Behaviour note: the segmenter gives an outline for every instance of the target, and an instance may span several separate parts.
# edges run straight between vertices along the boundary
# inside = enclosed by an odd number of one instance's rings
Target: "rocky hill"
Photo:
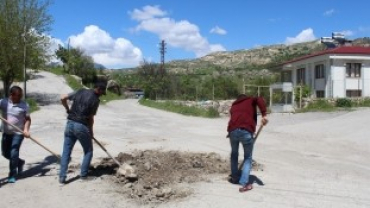
[[[277,65],[294,58],[309,54],[326,49],[326,47],[318,40],[314,41],[289,45],[281,44],[277,45],[263,46],[256,48],[245,50],[218,52],[210,54],[200,58],[189,60],[177,60],[166,63],[167,69],[170,71],[180,73],[182,72],[193,71],[197,69],[206,69],[215,68],[227,70],[260,69],[272,69]],[[370,46],[370,38],[360,38],[353,41],[352,45],[361,45]]]
[[[260,76],[260,70],[264,70],[261,73],[265,75],[267,71],[273,72],[275,68],[278,69],[280,64],[286,61],[302,56],[317,52],[327,48],[318,40],[314,41],[289,45],[281,44],[267,46],[263,46],[251,49],[231,51],[217,52],[196,59],[178,60],[174,60],[166,63],[166,70],[171,73],[182,74],[229,74],[229,75],[241,73],[252,73]],[[355,45],[370,46],[370,40],[369,36],[364,38],[360,38],[353,40],[352,44]],[[136,73],[137,68],[121,70],[125,73]]]

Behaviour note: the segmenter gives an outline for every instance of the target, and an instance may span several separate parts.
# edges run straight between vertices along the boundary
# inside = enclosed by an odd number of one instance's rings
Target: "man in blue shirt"
[[[106,85],[100,83],[96,83],[93,89],[81,89],[66,95],[62,95],[61,100],[62,104],[65,108],[68,115],[67,120],[68,118],[64,134],[64,143],[59,176],[59,184],[65,184],[66,182],[67,170],[73,148],[77,140],[79,141],[82,146],[84,153],[83,161],[81,167],[81,173],[80,175],[81,179],[86,179],[93,154],[93,147],[92,143],[93,131],[94,118],[100,103],[99,97],[103,94],[105,94],[106,89]],[[68,105],[67,100],[74,101],[70,109]]]
[[[19,158],[19,151],[24,138],[24,137],[28,138],[30,136],[29,131],[31,123],[31,119],[28,104],[21,100],[23,93],[22,89],[18,86],[13,86],[10,90],[10,95],[8,99],[0,99],[0,108],[2,112],[2,117],[15,126],[16,126],[24,132],[19,132],[11,126],[3,122],[3,133],[1,146],[2,150],[2,155],[9,160],[9,167],[10,169],[9,174],[8,183],[16,183],[16,176],[22,172],[25,161]]]

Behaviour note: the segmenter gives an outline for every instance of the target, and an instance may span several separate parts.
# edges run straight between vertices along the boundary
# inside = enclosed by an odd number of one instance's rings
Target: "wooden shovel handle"
[[[103,151],[105,151],[110,158],[114,160],[113,161],[120,167],[121,166],[120,162],[113,157],[101,143],[94,137],[92,137],[92,138],[98,146],[100,146]]]
[[[29,139],[30,139],[37,144],[55,156],[59,159],[61,158],[60,155],[57,154],[42,144],[36,139],[30,136]],[[2,121],[16,129],[19,133],[25,134],[24,131],[23,131],[18,127],[8,122],[7,120],[0,116],[0,118]]]

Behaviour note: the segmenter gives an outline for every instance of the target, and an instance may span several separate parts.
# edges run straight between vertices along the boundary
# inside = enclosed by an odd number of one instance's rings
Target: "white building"
[[[348,46],[342,46],[298,58],[283,64],[282,73],[282,81],[292,83],[292,86],[295,87],[301,84],[309,86],[311,88],[312,96],[318,98],[333,98],[356,97],[370,97],[370,47]]]
[[[311,90],[313,98],[334,98],[357,97],[370,97],[370,47],[348,46],[343,46],[332,49],[330,49],[313,54],[301,57],[290,61],[283,64],[282,69],[282,83],[276,83],[270,86],[270,97],[278,92],[283,95],[279,101],[274,101],[270,99],[270,107],[273,112],[293,112],[296,105],[294,102],[295,96],[293,90],[296,86],[307,85]]]

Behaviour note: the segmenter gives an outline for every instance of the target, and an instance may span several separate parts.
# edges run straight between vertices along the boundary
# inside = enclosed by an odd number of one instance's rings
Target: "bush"
[[[70,75],[66,75],[66,80],[69,86],[74,90],[81,89],[83,86],[74,78]]]
[[[328,100],[322,99],[320,99],[313,102],[309,103],[307,107],[301,110],[301,112],[308,112],[323,111],[325,112],[332,111],[336,110],[334,106],[331,104],[330,104]]]
[[[35,100],[31,98],[27,98],[26,101],[28,103],[30,110],[30,112],[33,112],[38,110],[39,108],[37,103],[36,100]]]
[[[349,107],[348,108],[352,107],[352,101],[350,99],[344,98],[338,98],[336,101],[336,107],[347,107],[345,108]]]
[[[207,116],[205,117],[212,118],[216,118],[220,116],[220,115],[217,109],[216,109],[212,107],[207,110],[207,114],[206,114]]]
[[[157,102],[152,100],[146,99],[142,99],[138,102],[142,105],[155,108],[172,112],[190,116],[194,116],[210,118],[214,118],[219,117],[219,114],[217,110],[213,108],[206,109],[200,108],[193,106],[187,106],[170,101],[161,102]]]
[[[311,94],[311,88],[309,86],[305,85],[302,86],[302,98],[308,98]],[[301,87],[298,86],[294,88],[295,97],[295,101],[299,101],[300,99],[300,89]]]
[[[356,107],[370,107],[370,98],[365,98],[361,100],[356,104]]]
[[[102,104],[105,104],[110,101],[122,99],[124,97],[122,96],[121,96],[107,90],[106,93],[106,95],[102,95],[100,98]]]
[[[65,73],[64,69],[62,68],[64,67],[52,67],[48,69],[49,71],[50,72],[56,75],[64,75]]]

